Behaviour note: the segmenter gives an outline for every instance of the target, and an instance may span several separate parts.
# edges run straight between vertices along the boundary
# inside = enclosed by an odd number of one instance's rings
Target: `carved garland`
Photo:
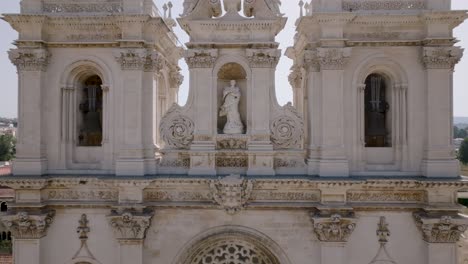
[[[284,149],[301,148],[303,139],[304,131],[304,126],[302,117],[292,105],[290,102],[281,108],[281,114],[272,120],[270,124],[271,136],[271,140],[276,150],[277,149]]]
[[[194,138],[194,130],[195,126],[192,120],[188,117],[182,114],[182,108],[176,104],[174,104],[168,111],[162,119],[160,125],[160,129],[161,137],[168,147],[179,149],[188,149],[190,146]]]

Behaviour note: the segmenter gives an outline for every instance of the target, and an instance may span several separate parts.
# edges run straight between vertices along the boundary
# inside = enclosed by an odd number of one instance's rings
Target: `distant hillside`
[[[454,117],[454,124],[468,124],[468,117]]]

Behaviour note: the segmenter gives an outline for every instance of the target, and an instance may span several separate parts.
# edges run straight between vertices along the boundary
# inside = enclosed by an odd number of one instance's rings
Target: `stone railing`
[[[382,10],[417,10],[426,9],[426,1],[408,0],[355,0],[351,1],[342,1],[342,11],[358,11],[363,10],[367,11]]]
[[[42,11],[48,13],[119,13],[123,12],[123,0],[77,0],[73,1],[67,0],[43,0]]]

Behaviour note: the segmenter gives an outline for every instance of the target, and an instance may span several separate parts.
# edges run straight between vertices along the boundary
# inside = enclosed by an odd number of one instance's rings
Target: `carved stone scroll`
[[[12,235],[15,239],[39,239],[47,235],[47,229],[51,224],[55,215],[55,210],[50,210],[48,211],[37,212],[19,211],[14,214],[2,216],[1,220],[3,224],[7,229],[11,231]]]

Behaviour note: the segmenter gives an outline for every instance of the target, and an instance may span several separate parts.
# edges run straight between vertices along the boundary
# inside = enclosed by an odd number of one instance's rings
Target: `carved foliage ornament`
[[[172,106],[165,115],[162,119],[160,125],[160,133],[164,142],[165,142],[168,147],[179,149],[188,149],[190,146],[194,138],[193,134],[195,126],[192,120],[188,117],[182,114],[182,108],[176,104],[173,104]]]
[[[443,216],[431,216],[426,213],[422,212],[416,212],[414,215],[415,220],[418,227],[421,231],[423,235],[423,239],[427,242],[432,243],[454,243],[458,242],[462,234],[466,231],[467,227],[467,219],[461,217],[457,215],[455,216],[441,215]]]
[[[115,235],[118,240],[141,240],[145,238],[146,232],[151,223],[151,219],[154,213],[150,212],[139,213],[127,211],[120,213],[114,211],[107,217],[109,222],[113,229]]]
[[[10,230],[14,238],[19,239],[38,239],[44,237],[46,234],[47,229],[53,221],[53,218],[55,214],[55,211],[51,210],[50,211],[35,213],[30,213],[26,211],[20,211],[13,215],[7,215],[2,217],[1,220],[4,226],[9,230]]]
[[[281,51],[277,49],[268,49],[264,50],[256,49],[247,49],[246,52],[247,57],[252,68],[269,68],[276,67],[277,64],[281,55]]]
[[[186,51],[185,55],[185,59],[187,63],[190,68],[209,68],[213,67],[213,66],[216,61],[218,55],[218,51],[214,49],[209,49],[211,50],[190,50]]]
[[[342,10],[345,11],[371,10],[397,10],[414,9],[418,10],[419,9],[426,9],[425,1],[402,1],[388,0],[380,1],[373,0],[371,1],[344,1],[342,5]]]
[[[301,148],[303,139],[304,129],[303,118],[292,105],[290,102],[281,108],[280,114],[275,117],[270,124],[271,136],[271,140],[273,144],[276,149],[284,149]]]
[[[319,48],[317,53],[321,69],[324,70],[342,70],[349,60],[351,53],[351,48]]]
[[[463,54],[463,50],[458,47],[425,47],[423,50],[423,56],[422,60],[427,69],[452,69],[460,60]]]
[[[43,12],[52,13],[118,13],[123,12],[123,0],[109,0],[101,1],[103,0],[93,1],[82,1],[75,3],[73,3],[77,1],[69,1],[45,0],[42,6]]]
[[[143,70],[152,72],[153,71],[159,71],[162,67],[164,59],[158,52],[141,49],[130,49],[128,50],[115,52],[114,56],[119,64],[120,63],[122,70]]]
[[[47,50],[43,49],[16,49],[9,51],[9,57],[12,63],[17,67],[19,71],[45,71],[47,67],[49,62],[50,54]]]
[[[336,213],[329,216],[324,217],[317,213],[312,215],[312,219],[314,227],[314,231],[320,241],[327,242],[346,242],[354,230],[356,225],[355,222],[356,221],[353,214],[351,214],[347,217],[344,217],[343,214]]]
[[[253,180],[248,180],[243,178],[238,175],[232,175],[216,180],[212,180],[210,183],[210,188],[214,201],[229,214],[234,214],[241,210],[245,206],[251,195],[253,187]]]

